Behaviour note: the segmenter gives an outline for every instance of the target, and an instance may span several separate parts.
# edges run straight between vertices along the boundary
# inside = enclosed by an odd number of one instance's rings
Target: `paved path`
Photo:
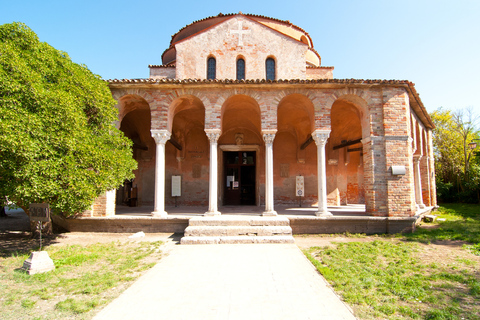
[[[167,256],[162,258],[160,262],[150,270],[121,295],[96,315],[95,320],[108,319],[196,319],[220,320],[233,319],[296,319],[355,319],[351,312],[326,284],[325,280],[321,277],[295,244],[256,244],[254,245],[178,245],[173,247]]]

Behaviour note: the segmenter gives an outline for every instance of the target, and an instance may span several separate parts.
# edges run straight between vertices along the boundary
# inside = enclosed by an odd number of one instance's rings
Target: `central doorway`
[[[226,151],[223,153],[224,165],[224,205],[255,205],[255,192],[256,188],[255,184],[256,178],[256,151]]]

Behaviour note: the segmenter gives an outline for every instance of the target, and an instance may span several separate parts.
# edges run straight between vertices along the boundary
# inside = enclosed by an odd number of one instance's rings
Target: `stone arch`
[[[219,144],[235,144],[235,130],[240,130],[244,135],[244,144],[255,143],[257,144],[262,141],[261,132],[261,112],[260,107],[256,100],[247,95],[240,94],[230,96],[223,104],[221,111],[221,124],[222,136],[220,137]]]
[[[137,110],[148,110],[150,113],[150,108],[149,104],[145,98],[137,94],[126,94],[119,98],[118,101],[117,106],[119,114],[118,115],[118,121],[121,122],[127,113]]]
[[[189,94],[185,94],[173,99],[169,105],[168,110],[167,130],[172,132],[173,128],[173,124],[174,118],[180,113],[184,113],[186,110],[189,113],[195,113],[191,116],[197,117],[200,113],[201,115],[202,113],[203,125],[205,120],[205,106],[203,102],[199,97]]]
[[[329,107],[331,115],[334,104],[342,103],[347,104],[355,108],[357,114],[360,120],[360,123],[362,128],[362,132],[361,137],[364,138],[369,137],[371,132],[370,128],[371,124],[368,106],[367,100],[365,100],[362,96],[354,94],[350,94],[341,95],[337,97]],[[360,92],[363,93],[363,91]]]
[[[315,117],[314,106],[308,96],[297,93],[286,95],[279,103],[277,109],[277,130],[284,130],[284,126],[294,126],[295,128],[296,136],[301,139],[306,139],[315,129],[315,125],[314,121]]]

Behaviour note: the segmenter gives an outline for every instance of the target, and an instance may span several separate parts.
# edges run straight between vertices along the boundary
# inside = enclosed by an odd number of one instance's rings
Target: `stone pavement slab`
[[[109,319],[238,319],[355,319],[349,308],[340,300],[295,244],[241,244],[227,245],[177,245],[157,264],[115,300],[98,313],[94,320]]]

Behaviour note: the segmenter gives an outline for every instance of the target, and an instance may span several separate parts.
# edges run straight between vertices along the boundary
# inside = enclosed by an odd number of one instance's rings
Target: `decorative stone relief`
[[[250,34],[251,32],[251,30],[244,30],[242,25],[243,23],[243,21],[238,20],[238,30],[230,30],[230,34],[237,34],[238,36],[238,46],[243,46],[243,35]]]
[[[239,133],[235,134],[235,137],[236,145],[243,145],[244,139],[244,134],[242,133]]]

